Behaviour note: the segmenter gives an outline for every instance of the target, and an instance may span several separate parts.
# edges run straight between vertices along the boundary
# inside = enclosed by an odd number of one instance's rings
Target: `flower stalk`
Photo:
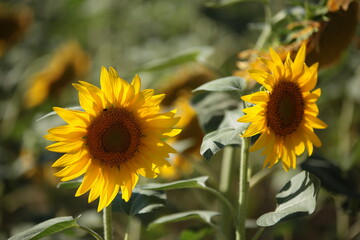
[[[229,199],[230,198],[230,194],[229,189],[232,172],[232,166],[234,161],[235,153],[234,155],[235,150],[233,146],[228,146],[224,148],[221,168],[220,181],[219,186],[219,190],[223,195]],[[231,213],[227,207],[223,205],[221,210],[222,214],[222,218],[221,225],[222,230],[227,237],[231,236],[233,230],[232,229],[233,224],[232,219],[228,217]]]
[[[103,211],[103,216],[104,234],[104,239],[107,240],[112,240],[112,212],[111,205],[108,205],[110,206],[104,208]]]
[[[242,138],[241,155],[240,162],[240,166],[239,187],[238,210],[238,226],[236,234],[236,239],[239,240],[245,240],[245,230],[246,216],[247,202],[247,198],[249,186],[248,174],[249,144],[249,138],[243,137]]]

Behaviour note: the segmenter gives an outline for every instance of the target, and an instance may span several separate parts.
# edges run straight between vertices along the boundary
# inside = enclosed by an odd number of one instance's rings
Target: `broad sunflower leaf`
[[[193,219],[199,220],[210,225],[211,226],[213,226],[213,223],[211,221],[212,218],[219,215],[219,213],[214,211],[207,211],[199,210],[197,211],[190,211],[172,214],[161,217],[157,219],[149,224],[148,229],[151,229],[157,226],[162,224],[169,223],[184,221],[188,220]]]
[[[201,62],[205,60],[212,52],[212,48],[208,47],[195,47],[197,48],[188,49],[177,54],[173,56],[166,58],[158,59],[150,62],[141,67],[138,71],[156,71],[164,69],[182,64],[189,62]]]
[[[40,239],[47,236],[60,232],[66,229],[75,227],[79,227],[79,226],[76,221],[80,216],[76,218],[70,217],[72,216],[69,216],[65,217],[59,217],[51,219],[48,220],[38,224],[31,228],[23,232],[13,236],[8,240],[33,240]]]
[[[239,96],[233,96],[227,92],[201,92],[195,95],[192,101],[192,105],[197,113],[198,120],[200,125],[205,131],[207,133],[217,130],[224,118],[225,112],[227,110],[239,109]],[[234,121],[238,120],[236,118]]]
[[[205,159],[209,160],[219,151],[226,146],[231,145],[237,145],[241,144],[241,138],[239,135],[246,129],[248,125],[246,124],[241,124],[238,128],[234,128],[230,127],[224,128],[219,129],[204,136],[202,144],[201,143],[200,153]]]
[[[82,181],[80,180],[75,180],[71,181],[61,182],[57,185],[57,188],[62,189],[71,189],[78,188],[81,184]]]
[[[202,176],[200,177],[184,180],[175,181],[167,183],[151,183],[140,186],[141,189],[152,190],[172,190],[176,189],[193,188],[205,188],[206,186],[205,182],[207,181],[208,177],[209,176]]]
[[[276,196],[278,206],[274,212],[267,213],[261,216],[257,220],[257,225],[264,227],[272,226],[279,222],[302,216],[309,215],[314,212],[316,205],[316,199],[320,186],[320,180],[315,176],[306,171],[302,171],[302,172],[294,176],[281,190]]]
[[[240,128],[244,127],[247,128],[249,124],[249,123],[238,122],[237,119],[238,119],[244,115],[244,113],[242,110],[242,108],[239,108],[231,110],[226,110],[224,116],[223,120],[219,126],[219,129],[228,128],[226,127],[235,128]]]
[[[201,91],[219,92],[238,91],[242,91],[246,85],[246,80],[240,77],[234,76],[229,76],[231,77],[226,77],[214,80],[206,83],[197,88],[192,91],[193,93]]]
[[[119,193],[112,203],[112,208],[114,212],[123,212],[131,216],[134,216],[140,214],[148,213],[153,211],[164,206],[166,202],[166,196],[164,192],[155,191],[149,190],[144,190],[135,188],[129,201],[125,202],[121,197],[121,193]]]
[[[356,191],[356,186],[346,175],[340,168],[332,163],[328,160],[319,156],[313,155],[301,164],[302,169],[307,171],[316,176],[320,179],[322,187],[331,192],[337,194],[341,194],[349,197],[356,198],[360,199],[360,194]]]

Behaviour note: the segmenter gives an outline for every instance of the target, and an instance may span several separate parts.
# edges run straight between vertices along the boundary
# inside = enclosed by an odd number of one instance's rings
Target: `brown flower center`
[[[266,115],[268,127],[278,136],[285,136],[290,134],[294,132],[299,126],[302,120],[303,120],[305,104],[300,87],[296,83],[287,81],[279,81],[274,87],[270,95],[270,99],[267,105],[267,109]]]
[[[88,129],[88,133],[86,137],[86,142],[90,155],[103,163],[112,167],[117,166],[130,160],[135,154],[137,152],[140,145],[142,135],[140,126],[137,120],[134,116],[133,113],[123,108],[109,108],[111,109],[106,109],[94,119]]]

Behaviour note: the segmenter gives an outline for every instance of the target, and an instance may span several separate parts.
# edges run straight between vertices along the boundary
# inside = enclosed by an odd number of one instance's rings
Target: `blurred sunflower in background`
[[[359,5],[358,1],[338,1],[330,0],[327,5],[329,11],[327,15],[328,20],[324,20],[319,22],[318,30],[311,35],[308,39],[303,41],[307,44],[307,58],[306,63],[309,65],[319,61],[319,68],[329,67],[340,61],[342,53],[347,49],[355,35],[357,25],[359,18]]]
[[[153,89],[140,90],[141,83],[139,77],[135,76],[130,84],[119,77],[116,71],[111,67],[108,72],[103,66],[100,78],[101,89],[84,81],[72,85],[79,91],[80,106],[86,111],[80,111],[54,107],[55,112],[68,123],[68,125],[52,128],[44,138],[56,142],[46,147],[50,151],[64,153],[52,166],[64,168],[54,175],[62,178],[61,181],[67,181],[84,175],[82,182],[76,193],[77,197],[89,191],[88,203],[99,198],[98,211],[109,205],[121,189],[124,201],[130,200],[133,189],[137,183],[140,175],[150,178],[156,178],[160,172],[160,168],[171,165],[166,159],[170,153],[177,153],[174,149],[164,142],[164,139],[178,135],[181,130],[174,127],[180,118],[175,116],[176,110],[165,113],[160,113],[160,103],[165,98],[164,94],[154,95]]]
[[[39,73],[33,76],[30,80],[30,86],[25,94],[24,101],[26,107],[31,108],[37,106],[45,101],[49,97],[58,97],[62,91],[68,84],[84,77],[88,73],[90,65],[90,57],[81,47],[77,41],[73,40],[66,43],[57,49],[52,59],[47,67]]]
[[[202,158],[200,154],[200,148],[204,134],[199,124],[195,110],[191,107],[191,91],[199,86],[216,78],[216,75],[211,70],[201,65],[196,64],[183,67],[178,70],[170,80],[170,83],[161,90],[168,96],[163,103],[164,106],[169,107],[174,106],[178,111],[179,115],[181,115],[181,119],[177,126],[184,130],[177,136],[173,140],[178,147],[179,145],[178,154],[171,157],[172,165],[162,171],[161,176],[165,178],[169,178],[176,179],[192,173],[194,169],[193,164],[194,161],[200,161]]]
[[[32,9],[26,6],[11,6],[4,3],[0,3],[0,30],[1,28],[0,35],[0,56],[4,55],[5,52],[19,41],[23,36],[31,24],[33,20],[33,13]]]
[[[343,53],[345,52],[354,38],[359,18],[359,4],[357,1],[343,0],[339,1],[329,0],[325,7],[326,12],[319,15],[313,14],[311,18],[300,21],[291,22],[287,26],[286,36],[282,40],[276,39],[271,46],[277,46],[275,49],[282,60],[284,61],[286,57],[286,52],[290,52],[291,57],[295,57],[301,45],[306,44],[306,64],[311,65],[317,62],[319,65],[319,69],[329,67],[339,62]],[[250,82],[250,89],[255,83],[248,73],[248,69],[256,68],[257,69],[264,69],[266,68],[264,63],[257,61],[257,58],[271,59],[270,54],[263,50],[258,50],[253,49],[241,51],[238,55],[239,60],[236,64],[238,70],[234,71],[233,75],[243,77]],[[279,35],[277,32],[274,32],[275,37]]]
[[[258,134],[262,134],[250,149],[250,151],[254,151],[264,148],[262,155],[266,155],[264,166],[271,167],[281,159],[284,168],[287,172],[291,168],[296,169],[296,156],[300,155],[307,149],[309,156],[313,153],[313,145],[320,147],[322,143],[314,132],[314,128],[320,129],[327,128],[326,124],[316,117],[319,113],[316,103],[321,94],[321,90],[317,89],[311,92],[316,85],[317,81],[317,72],[318,64],[314,64],[309,67],[305,64],[306,48],[303,44],[293,62],[288,52],[285,62],[280,57],[274,50],[270,49],[271,60],[265,59],[260,59],[266,64],[268,71],[256,69],[249,70],[251,75],[258,83],[265,87],[266,91],[261,91],[240,97],[245,101],[255,104],[256,105],[243,110],[246,114],[237,121],[252,123],[244,133],[242,137],[250,137]]]

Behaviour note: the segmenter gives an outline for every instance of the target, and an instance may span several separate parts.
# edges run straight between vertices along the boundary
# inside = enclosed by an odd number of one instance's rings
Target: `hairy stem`
[[[111,205],[108,205],[110,206],[104,208],[103,211],[103,216],[104,234],[104,239],[107,240],[112,240],[112,212]]]

